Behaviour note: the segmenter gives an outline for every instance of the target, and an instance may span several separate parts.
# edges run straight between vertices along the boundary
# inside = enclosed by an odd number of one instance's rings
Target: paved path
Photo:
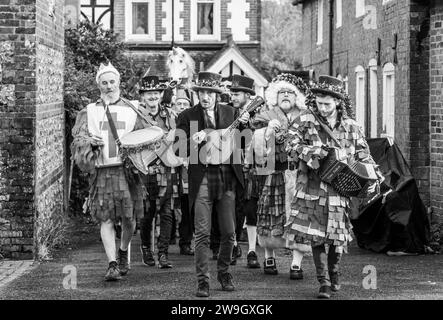
[[[132,267],[128,275],[122,281],[114,283],[103,282],[103,277],[107,267],[105,255],[97,233],[91,239],[60,253],[54,260],[37,265],[29,272],[14,280],[10,277],[0,290],[0,299],[148,299],[152,300],[167,299],[176,299],[180,300],[197,299],[194,295],[196,283],[193,257],[179,255],[178,245],[171,246],[170,259],[175,266],[171,269],[162,270],[155,267],[147,267],[140,262],[141,255],[138,249],[139,243],[139,235],[134,239],[132,257]],[[349,254],[345,255],[342,262],[341,276],[342,290],[332,299],[443,299],[443,255],[433,255],[392,257],[382,254],[376,254],[351,246]],[[312,257],[306,257],[303,262],[305,277],[302,281],[289,280],[289,265],[291,258],[282,249],[277,256],[279,274],[275,276],[264,275],[262,268],[253,270],[246,268],[245,254],[232,269],[236,291],[230,293],[221,291],[220,286],[216,280],[216,261],[210,261],[211,279],[211,299],[223,300],[228,299],[238,300],[315,299],[318,288],[315,275]],[[364,273],[364,268],[369,268],[371,275],[376,275],[376,289],[365,289],[363,286],[364,278],[369,275]],[[30,262],[17,262],[20,266],[18,271],[29,266]],[[258,252],[261,262],[263,259],[263,250],[259,248]],[[69,280],[76,273],[76,283]],[[242,244],[243,252],[247,249],[246,244]],[[4,261],[3,265],[13,262]]]

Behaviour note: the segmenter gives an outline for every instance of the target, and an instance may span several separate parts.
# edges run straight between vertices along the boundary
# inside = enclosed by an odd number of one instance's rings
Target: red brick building
[[[178,46],[187,51],[196,62],[196,72],[202,70],[220,73],[225,77],[237,72],[255,78],[260,88],[267,86],[267,80],[259,70],[260,58],[261,24],[261,0],[130,0],[80,0],[82,18],[87,18],[91,21],[100,22],[107,28],[112,28],[120,35],[120,39],[128,44],[129,52],[135,67],[147,70],[151,66],[150,73],[166,78],[168,74],[166,67],[167,55],[172,46]],[[223,65],[217,64],[214,60],[214,56],[222,56],[219,51],[232,52],[231,56],[223,61]],[[237,52],[227,50],[228,39],[231,35]]]
[[[400,147],[418,182],[422,198],[432,210],[435,217],[443,218],[443,103],[443,51],[441,50],[443,30],[443,5],[440,1],[420,0],[295,0],[292,4],[302,6],[303,15],[303,53],[302,64],[304,69],[314,69],[317,74],[330,74],[343,78],[354,103],[357,120],[363,127],[368,137],[392,136]]]

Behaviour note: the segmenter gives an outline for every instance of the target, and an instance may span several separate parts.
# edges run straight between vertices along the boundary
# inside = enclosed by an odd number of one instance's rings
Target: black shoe
[[[116,261],[113,261],[109,263],[109,266],[105,276],[105,281],[116,281],[121,279],[120,271],[118,265]]]
[[[158,258],[158,268],[163,269],[168,268],[172,268],[172,264],[168,261],[168,257],[167,254],[160,254]]]
[[[290,279],[293,280],[299,280],[303,279],[303,271],[300,267],[296,266],[291,266],[290,269]]]
[[[234,291],[235,289],[235,288],[232,282],[232,276],[230,273],[226,272],[227,273],[219,273],[217,277],[217,279],[220,283],[223,291]]]
[[[339,283],[338,274],[336,273],[334,274],[330,274],[331,287],[331,291],[336,292],[337,292],[341,289],[341,285]]]
[[[272,258],[265,259],[264,264],[264,273],[266,274],[273,275],[277,275],[278,273],[278,271],[276,267],[276,263],[275,258],[272,257]]]
[[[260,264],[259,264],[257,256],[255,252],[256,251],[252,251],[248,253],[247,258],[247,267],[250,268],[260,268]]]
[[[153,253],[149,248],[142,245],[140,248],[142,253],[142,263],[148,266],[155,266],[155,260],[153,254]]]
[[[180,247],[180,254],[183,255],[188,255],[192,256],[194,255],[194,251],[192,249],[190,245],[184,245]]]
[[[209,297],[209,282],[205,281],[200,281],[198,284],[198,286],[196,294],[197,297]]]
[[[233,247],[233,251],[232,256],[238,258],[240,258],[242,255],[242,250],[240,246],[238,245]]]
[[[128,251],[122,251],[120,248],[118,252],[118,257],[117,261],[120,272],[121,275],[123,276],[127,274],[130,268],[128,260]]]
[[[331,295],[331,287],[328,285],[322,285],[319,290],[318,296],[316,296],[320,299],[329,299]]]

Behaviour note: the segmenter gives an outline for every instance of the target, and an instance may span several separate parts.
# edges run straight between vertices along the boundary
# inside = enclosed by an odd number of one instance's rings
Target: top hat
[[[315,71],[311,69],[307,70],[296,70],[298,71],[292,70],[286,70],[282,71],[282,73],[291,74],[297,77],[302,79],[306,84],[310,84],[310,82],[314,80],[315,76]]]
[[[331,76],[325,75],[320,75],[318,82],[313,84],[311,88],[312,93],[316,94],[318,93],[328,95],[340,99],[344,99],[346,94],[344,88],[343,82],[337,78]]]
[[[254,80],[251,78],[244,76],[236,74],[232,76],[232,81],[231,79],[232,84],[228,88],[232,91],[240,91],[244,92],[249,93],[252,95],[256,94],[253,88],[254,86]]]
[[[220,74],[209,72],[199,72],[198,77],[196,84],[191,88],[195,91],[204,90],[212,91],[218,93],[222,93],[223,91],[220,86],[221,84],[221,80],[222,76]]]
[[[153,91],[159,91],[161,92],[167,88],[167,85],[163,83],[160,83],[159,78],[156,76],[147,76],[142,78],[142,81],[141,86],[139,90],[139,93]]]

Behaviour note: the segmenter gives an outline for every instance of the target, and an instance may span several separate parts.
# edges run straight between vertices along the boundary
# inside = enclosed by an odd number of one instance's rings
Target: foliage
[[[300,8],[292,5],[290,0],[278,2],[267,0],[262,2],[262,57],[262,69],[273,77],[284,70],[298,70],[301,66],[302,42],[302,18]]]
[[[134,92],[134,85],[139,78],[140,74],[136,74],[130,61],[125,54],[126,45],[118,40],[118,35],[111,30],[104,30],[101,25],[94,24],[88,21],[82,21],[75,27],[65,30],[65,79],[64,101],[66,116],[66,134],[67,152],[68,160],[70,157],[70,145],[72,141],[71,131],[74,124],[77,113],[89,103],[95,101],[99,98],[99,92],[95,80],[95,76],[100,63],[107,63],[109,60],[119,71],[121,75],[122,91],[122,95],[128,98],[133,98]],[[82,174],[77,168],[74,168],[72,173],[70,207],[71,214],[77,214],[81,212],[84,201],[88,193],[88,184],[86,175]]]

